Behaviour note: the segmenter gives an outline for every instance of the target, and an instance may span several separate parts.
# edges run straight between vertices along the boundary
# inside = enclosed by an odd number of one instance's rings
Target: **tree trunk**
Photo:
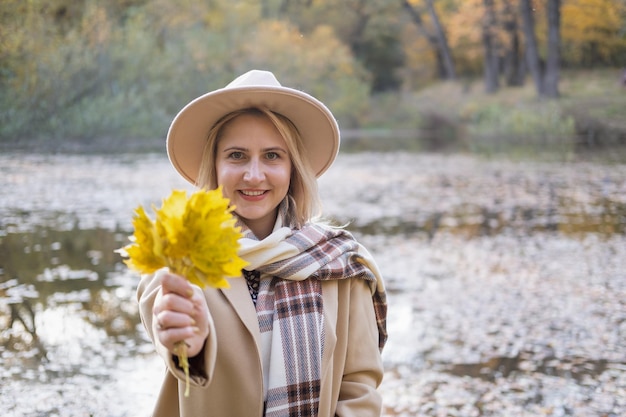
[[[428,10],[435,29],[435,34],[438,46],[446,73],[447,79],[456,79],[456,73],[451,52],[444,29],[441,23],[433,4],[433,0],[427,0]]]
[[[537,95],[544,96],[544,86],[539,54],[535,32],[535,27],[534,18],[532,10],[531,0],[520,0],[519,4],[523,23],[523,29],[525,40],[525,51],[527,66],[535,84]]]
[[[547,0],[548,33],[547,48],[546,69],[544,81],[544,94],[548,97],[556,99],[559,95],[558,83],[559,85],[560,59],[560,12],[561,0]]]
[[[496,27],[496,19],[493,0],[483,0],[483,4],[485,9],[485,13],[482,24],[482,38],[484,50],[484,76],[485,88],[487,93],[495,93],[499,88],[499,84],[498,57],[496,41],[494,34]]]
[[[441,79],[456,79],[455,69],[452,58],[445,34],[434,9],[431,10],[435,12],[436,22],[433,20],[436,27],[435,29],[436,33],[432,33],[428,31],[420,15],[407,0],[403,0],[402,5],[409,15],[422,35],[427,40],[433,51],[437,60],[437,73]],[[432,3],[429,1],[429,6],[432,7]]]
[[[507,48],[504,54],[504,76],[506,80],[506,85],[511,87],[523,85],[524,78],[523,63],[520,57],[520,39],[518,27],[517,15],[510,1],[504,2],[504,21],[503,26],[507,36]]]

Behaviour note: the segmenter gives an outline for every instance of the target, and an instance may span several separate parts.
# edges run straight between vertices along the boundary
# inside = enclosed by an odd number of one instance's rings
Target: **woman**
[[[383,374],[380,352],[386,340],[386,305],[382,279],[370,254],[346,231],[316,221],[319,205],[316,179],[333,163],[339,148],[339,129],[332,114],[320,101],[301,91],[281,86],[271,72],[253,70],[241,76],[226,87],[206,94],[188,104],[173,120],[167,139],[168,155],[175,169],[187,180],[200,187],[211,189],[221,186],[225,196],[229,198],[243,232],[240,256],[249,263],[241,278],[230,279],[230,289],[201,289],[166,271],[143,277],[137,290],[142,321],[168,367],[154,416],[199,416],[232,417],[265,416],[380,416],[382,405],[377,389]],[[183,339],[187,343],[192,387],[189,397],[183,397],[185,377],[177,361],[175,344]]]

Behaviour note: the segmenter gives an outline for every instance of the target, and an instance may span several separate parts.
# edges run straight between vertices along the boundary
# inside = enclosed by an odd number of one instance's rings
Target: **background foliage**
[[[626,4],[621,0],[561,0],[561,65],[564,71],[563,88],[590,74],[605,87],[582,96],[578,90],[564,90],[563,97],[541,114],[534,114],[536,98],[528,88],[517,1],[493,0],[494,14],[489,30],[496,42],[500,74],[506,85],[494,94],[486,95],[481,85],[484,57],[485,0],[245,0],[181,1],[155,0],[1,0],[0,11],[0,145],[45,144],[50,150],[72,144],[107,143],[110,148],[154,141],[161,145],[171,119],[184,104],[206,91],[221,87],[249,68],[271,69],[284,84],[304,89],[323,100],[333,110],[343,129],[436,130],[432,148],[487,137],[497,141],[508,135],[518,141],[527,138],[546,144],[540,137],[572,137],[602,119],[619,131],[621,127],[615,109],[623,108],[625,91],[619,87],[620,68],[626,66]],[[455,64],[453,78],[443,71],[440,52],[433,41],[439,23]],[[536,34],[542,56],[546,54],[545,0],[534,0]],[[585,108],[591,96],[597,114],[591,122]],[[451,126],[450,134],[440,135],[442,127]],[[518,75],[517,83],[509,75],[514,69]],[[613,142],[623,143],[619,132]]]

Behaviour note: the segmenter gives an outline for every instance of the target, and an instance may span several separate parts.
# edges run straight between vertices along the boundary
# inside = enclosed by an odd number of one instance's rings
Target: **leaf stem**
[[[188,356],[187,349],[187,345],[184,341],[180,341],[175,343],[174,350],[178,358],[179,365],[183,370],[185,374],[185,381],[186,385],[184,394],[185,398],[189,396],[190,386],[190,377]]]

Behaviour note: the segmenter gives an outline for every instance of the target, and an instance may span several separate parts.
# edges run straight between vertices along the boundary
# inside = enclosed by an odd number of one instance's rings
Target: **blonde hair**
[[[242,115],[250,115],[258,117],[264,117],[271,121],[285,142],[287,147],[292,165],[292,170],[287,198],[292,201],[288,205],[287,221],[293,223],[296,227],[300,228],[306,223],[321,214],[321,208],[316,177],[308,161],[304,156],[305,151],[302,138],[296,127],[289,119],[282,115],[265,108],[252,107],[235,111],[224,116],[210,129],[203,152],[196,185],[201,188],[210,189],[217,188],[216,160],[218,143],[228,123]]]

